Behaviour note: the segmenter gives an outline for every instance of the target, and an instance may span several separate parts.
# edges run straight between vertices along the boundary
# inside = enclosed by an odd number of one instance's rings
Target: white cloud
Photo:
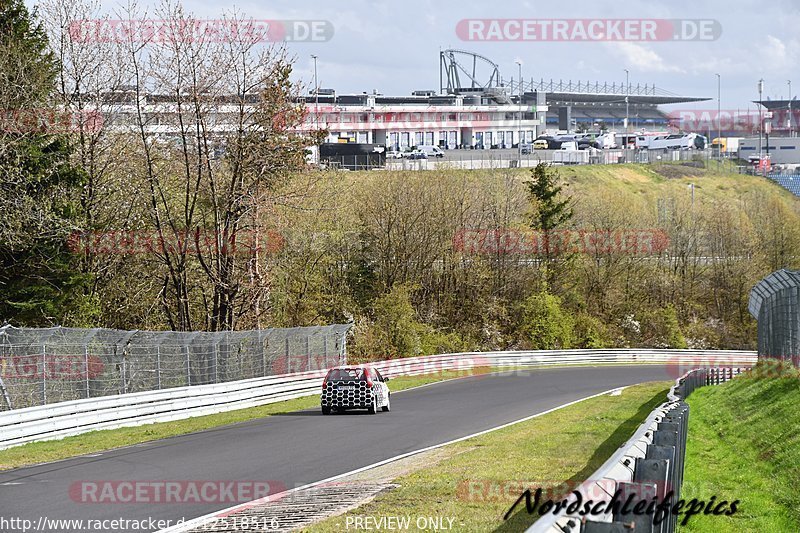
[[[622,59],[624,65],[640,72],[685,73],[684,69],[677,66],[668,64],[659,54],[645,46],[634,42],[610,42],[605,45],[614,53]]]

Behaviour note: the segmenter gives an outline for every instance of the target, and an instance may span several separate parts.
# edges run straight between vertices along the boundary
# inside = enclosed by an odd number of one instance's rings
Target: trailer
[[[721,153],[725,155],[732,155],[738,153],[739,149],[739,143],[742,138],[738,137],[718,137],[713,139],[710,148],[712,149],[712,153]]]

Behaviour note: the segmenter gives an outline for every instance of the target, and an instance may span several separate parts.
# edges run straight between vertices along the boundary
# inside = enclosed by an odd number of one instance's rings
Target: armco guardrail
[[[0,413],[0,449],[35,441],[60,438],[100,429],[108,429],[175,420],[267,404],[319,393],[325,370],[237,381],[78,400],[8,411]],[[517,352],[478,352],[397,359],[371,363],[387,376],[409,376],[441,372],[451,370],[468,372],[480,368],[504,368],[586,364],[620,364],[661,363],[674,364],[676,369],[685,366],[716,366],[749,365],[755,361],[755,353],[738,351],[650,350],[617,349],[611,350],[521,351]]]
[[[679,501],[683,479],[688,429],[689,406],[684,401],[697,387],[727,382],[744,370],[740,367],[704,368],[690,371],[676,381],[668,395],[668,401],[656,408],[628,441],[585,482],[574,490],[580,494],[581,508],[588,500],[608,502],[598,510],[609,511],[585,517],[552,513],[543,515],[528,529],[526,533],[600,533],[632,530],[638,533],[673,533],[681,518],[667,510],[658,524],[654,524],[654,512],[634,514],[635,503],[641,500],[650,501],[655,497],[660,503],[666,500],[671,508]],[[564,496],[568,503],[563,509],[578,500],[578,496],[571,493]],[[617,508],[607,507],[618,490]],[[632,497],[632,505],[626,511],[625,502]]]

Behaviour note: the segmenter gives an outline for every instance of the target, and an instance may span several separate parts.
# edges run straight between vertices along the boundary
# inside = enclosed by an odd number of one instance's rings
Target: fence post
[[[218,356],[219,352],[218,344],[214,343],[214,379],[214,384],[218,383],[218,375],[219,375],[218,371],[219,355]]]
[[[122,357],[122,393],[127,393],[127,355],[125,350],[123,348]]]
[[[90,373],[89,368],[88,347],[84,344],[84,369],[85,375],[84,373],[85,379],[85,397],[88,398],[90,397],[90,379],[89,377]]]
[[[285,358],[287,362],[286,367],[287,373],[291,373],[291,359],[289,355],[290,349],[290,343],[288,335],[285,339]]]
[[[0,352],[0,391],[2,394],[7,407],[10,411],[13,407],[7,388],[3,380],[4,369],[5,370],[6,359],[10,353],[10,343],[8,340],[7,335],[5,330],[7,326],[2,326],[0,329],[0,336],[3,340],[2,347],[2,352]]]
[[[261,332],[259,329],[259,343],[261,352],[262,366],[262,375],[265,376],[267,375],[266,352],[264,344],[261,340]],[[267,343],[267,349],[269,346],[269,340],[264,341]]]
[[[41,400],[41,405],[45,405],[47,403],[46,384],[46,375],[47,371],[46,360],[46,344],[42,344],[42,357],[41,386],[40,392]]]
[[[157,345],[156,362],[157,389],[161,391],[162,386],[161,375],[161,361],[160,348],[160,344]]]
[[[191,385],[191,375],[190,356],[188,344],[184,344],[184,348],[186,356],[186,365],[187,381],[187,385]]]
[[[313,366],[311,353],[310,346],[310,337],[308,334],[305,339],[305,348],[307,359],[307,366],[306,370],[312,370],[312,366]]]
[[[2,395],[7,407],[9,410],[14,409],[8,392],[2,377],[2,373],[0,371],[0,392],[2,392]]]

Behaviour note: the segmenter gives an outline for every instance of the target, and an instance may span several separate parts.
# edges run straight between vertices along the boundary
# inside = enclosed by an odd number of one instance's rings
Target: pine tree
[[[563,226],[571,220],[573,213],[571,198],[562,195],[563,186],[559,182],[559,176],[556,171],[548,170],[547,163],[539,163],[532,171],[532,180],[526,182],[529,192],[529,198],[534,208],[534,212],[529,223],[532,229],[542,232],[544,240],[545,259],[549,263],[553,256],[550,244],[553,231]]]
[[[0,322],[8,321],[18,325],[45,325],[62,322],[75,314],[74,306],[79,306],[81,279],[72,266],[70,253],[66,246],[68,234],[76,227],[78,210],[75,200],[82,184],[82,174],[70,164],[70,145],[54,107],[58,64],[49,49],[46,34],[36,19],[36,13],[30,13],[21,0],[0,0],[0,130]]]

